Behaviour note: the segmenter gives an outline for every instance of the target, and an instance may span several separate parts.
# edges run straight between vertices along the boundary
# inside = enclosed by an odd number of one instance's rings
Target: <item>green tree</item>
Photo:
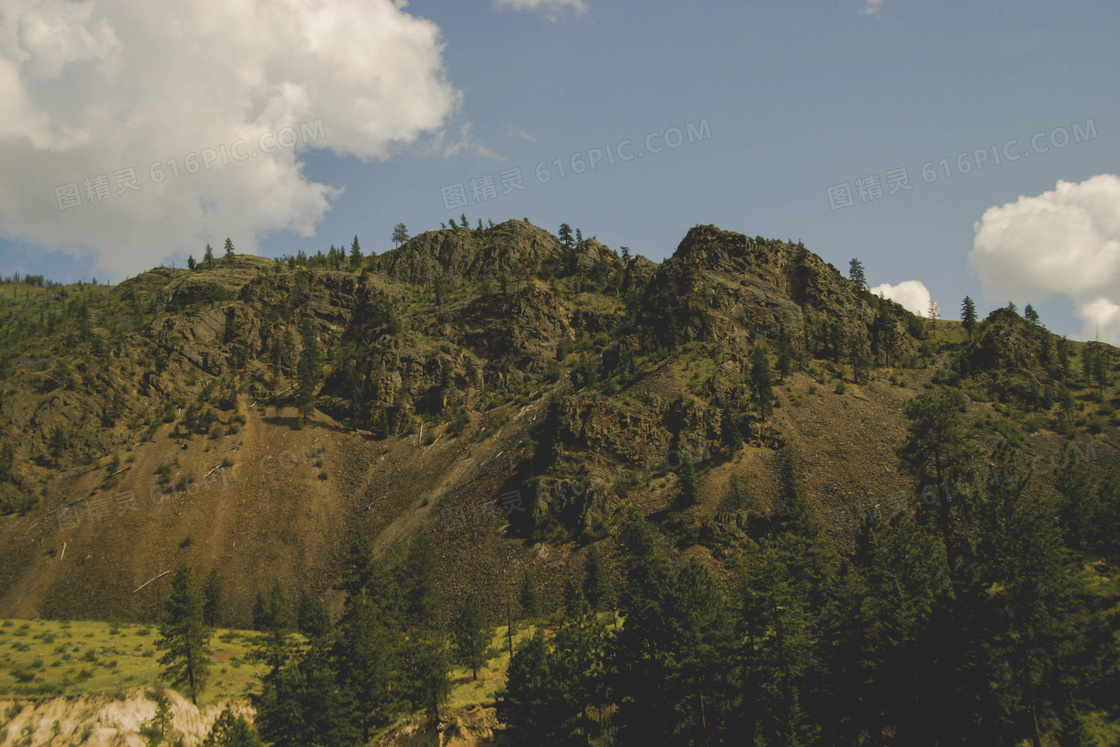
[[[410,236],[406,226],[404,223],[398,223],[394,228],[392,234],[392,240],[398,247],[409,240]],[[462,217],[465,224],[465,216]]]
[[[426,627],[434,625],[442,601],[438,586],[438,564],[435,548],[428,536],[422,534],[413,541],[406,558],[398,573],[398,582],[403,593],[406,613],[410,621],[415,625]]]
[[[453,633],[453,647],[457,663],[471,670],[473,679],[477,680],[478,670],[486,663],[488,650],[491,637],[491,632],[485,621],[481,603],[477,595],[473,592],[468,595],[458,616],[455,621]]]
[[[202,747],[263,747],[261,740],[253,728],[243,716],[239,715],[235,716],[227,705],[216,720],[202,743]]]
[[[575,245],[571,227],[566,223],[562,223],[559,228],[558,237],[562,246],[568,249],[572,249]]]
[[[536,617],[542,612],[540,595],[535,577],[530,570],[526,569],[521,580],[519,594],[519,602],[524,614],[529,617]]]
[[[301,595],[297,610],[297,620],[296,625],[299,632],[312,639],[328,635],[331,631],[331,621],[329,611],[321,598],[309,594],[305,591]]]
[[[363,257],[362,251],[356,234],[352,243],[350,255],[350,263],[351,269],[359,269],[361,265]]]
[[[549,650],[542,633],[539,629],[535,634],[521,642],[512,656],[507,672],[506,688],[498,695],[497,713],[517,744],[534,745],[548,744],[547,739],[551,732],[550,723],[555,713],[553,707],[552,678],[549,666]]]
[[[397,664],[398,634],[384,618],[381,611],[362,589],[349,599],[339,626],[339,634],[334,653],[337,664],[339,684],[348,697],[352,720],[361,736],[363,744],[369,742],[371,729],[388,724],[397,709],[396,699],[398,695],[394,675]]]
[[[728,447],[732,455],[736,454],[743,446],[743,437],[739,423],[740,417],[738,412],[729,408],[724,408],[722,412],[721,424],[724,442]]]
[[[321,356],[316,335],[309,317],[305,317],[301,326],[301,338],[302,348],[296,374],[296,399],[301,426],[303,419],[313,412],[315,394],[321,378]]]
[[[61,426],[56,426],[53,430],[47,445],[48,451],[52,459],[56,465],[61,464],[61,458],[67,449],[69,444],[65,434]]]
[[[212,263],[214,258],[213,251],[212,247],[208,244],[207,244],[204,251],[203,263],[206,264]]]
[[[451,692],[450,669],[450,661],[445,643],[440,637],[422,635],[415,640],[409,642],[404,646],[403,681],[406,685],[408,699],[414,709],[422,709],[439,721],[440,707],[446,703]]]
[[[234,246],[230,238],[225,239],[224,252],[224,258],[227,262],[232,261],[235,255]]]
[[[583,585],[583,594],[592,609],[598,608],[607,592],[607,586],[606,569],[601,555],[596,545],[592,543],[588,549],[585,565],[585,569]]]
[[[214,628],[220,625],[224,610],[224,602],[223,591],[215,568],[209,575],[203,593],[203,622],[208,627]]]
[[[868,287],[862,262],[856,258],[852,258],[849,264],[849,276],[850,280],[857,292],[861,292],[867,289]]]
[[[959,390],[941,389],[934,392],[922,393],[907,403],[904,409],[908,422],[906,440],[897,453],[903,468],[917,480],[925,506],[936,506],[938,522],[948,555],[950,570],[954,570],[956,548],[952,536],[954,498],[949,478],[966,473],[970,459],[970,440],[961,415],[965,408],[965,397]]]
[[[171,594],[166,603],[164,618],[160,625],[160,636],[155,647],[166,652],[158,659],[162,669],[161,677],[166,680],[174,687],[183,687],[195,705],[207,679],[211,653],[209,645],[210,632],[204,624],[202,602],[190,568],[182,559],[175,569]]]
[[[698,504],[700,500],[698,484],[695,467],[690,458],[684,455],[678,475],[678,481],[680,490],[679,495],[679,502],[681,506],[686,507]]]
[[[962,304],[961,315],[962,323],[968,334],[969,339],[971,342],[973,330],[976,324],[977,318],[977,314],[975,305],[972,299],[967,295],[963,300]]]
[[[189,255],[187,262],[188,270],[193,271],[196,269],[197,264],[193,257],[193,255]]]
[[[174,731],[173,722],[173,716],[171,702],[165,690],[161,688],[156,692],[156,712],[152,718],[141,723],[138,731],[140,736],[145,740],[147,747],[158,747],[169,742]]]
[[[1033,324],[1038,324],[1040,319],[1038,312],[1034,308],[1031,304],[1027,304],[1024,310],[1024,318],[1029,322]]]
[[[750,373],[750,384],[752,395],[763,421],[772,413],[774,396],[773,394],[768,350],[762,345],[757,345],[753,352]]]

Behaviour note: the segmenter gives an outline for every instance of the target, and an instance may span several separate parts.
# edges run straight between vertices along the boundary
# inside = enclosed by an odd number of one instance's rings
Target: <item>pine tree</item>
[[[868,287],[862,262],[856,258],[852,258],[849,264],[849,276],[850,280],[857,292],[861,292],[867,289]]]
[[[700,501],[699,491],[695,468],[690,458],[684,456],[682,462],[678,475],[679,489],[679,503],[682,507],[686,507],[698,504]]]
[[[350,700],[351,718],[361,736],[363,744],[369,742],[371,729],[389,723],[396,707],[394,700],[394,671],[397,666],[398,635],[383,617],[377,606],[362,589],[347,601],[347,607],[339,624],[339,635],[334,651],[334,657],[338,663],[338,681]]]
[[[1029,322],[1033,324],[1038,324],[1040,319],[1038,312],[1034,308],[1031,304],[1027,304],[1024,310],[1024,318]]]
[[[359,244],[358,237],[355,235],[352,243],[350,255],[350,263],[351,269],[359,269],[362,263],[363,256],[361,248]]]
[[[724,442],[728,447],[732,455],[736,454],[743,446],[743,436],[739,426],[740,417],[738,412],[728,408],[723,408],[721,420]]]
[[[68,447],[68,440],[61,426],[55,426],[47,445],[48,451],[52,459],[56,465],[61,464],[61,457]]]
[[[455,622],[453,634],[453,645],[457,663],[471,670],[473,679],[477,681],[479,669],[486,663],[486,656],[491,637],[489,629],[486,625],[481,603],[477,595],[473,592],[468,595]]]
[[[213,252],[211,245],[207,244],[204,251],[203,263],[208,265],[213,262],[214,257]]]
[[[506,688],[498,695],[497,713],[516,743],[528,745],[533,744],[542,745],[548,743],[550,720],[554,716],[552,686],[553,679],[549,667],[549,650],[542,633],[539,629],[535,634],[520,643],[512,657],[507,672]]]
[[[309,638],[314,639],[327,635],[331,630],[331,619],[326,606],[322,599],[303,592],[297,610],[297,630]]]
[[[606,569],[601,555],[596,545],[592,543],[588,549],[585,567],[585,574],[583,584],[583,594],[592,609],[597,609],[607,592]]]
[[[772,413],[774,397],[772,387],[768,352],[764,346],[759,345],[754,348],[750,373],[750,382],[752,395],[763,421]]]
[[[186,687],[186,693],[196,705],[198,696],[206,683],[210,662],[210,632],[204,624],[202,602],[190,568],[181,560],[176,568],[172,584],[172,592],[165,606],[165,615],[160,627],[160,637],[155,646],[166,652],[158,659],[162,669],[161,677],[166,680],[174,687]]]
[[[235,716],[227,705],[216,720],[202,743],[202,747],[263,747],[262,742],[256,732],[243,716],[239,715]]]
[[[203,621],[206,626],[213,628],[219,626],[224,613],[224,601],[222,588],[219,581],[216,569],[213,569],[208,577],[203,594]]]
[[[575,245],[573,240],[572,229],[567,223],[562,223],[559,228],[558,235],[559,240],[562,246],[568,249],[572,249]]]
[[[397,223],[393,230],[392,240],[398,247],[409,240],[410,236],[406,226],[404,223]],[[466,223],[465,214],[462,218],[465,227]]]
[[[522,577],[519,594],[519,602],[524,614],[529,617],[535,617],[541,614],[541,600],[536,580],[531,571],[526,569]]]
[[[189,255],[187,262],[188,269],[191,271],[195,270],[197,264],[193,257],[193,255]]]
[[[165,691],[161,687],[156,694],[156,712],[152,718],[141,723],[137,733],[146,740],[147,747],[158,747],[170,741],[174,729],[172,707],[171,702]]]
[[[223,258],[228,262],[232,261],[235,255],[234,246],[230,238],[226,238],[224,248],[225,253]]]
[[[948,482],[949,478],[966,472],[970,459],[970,444],[967,431],[961,417],[965,404],[964,396],[957,390],[944,389],[931,393],[922,393],[906,404],[904,412],[909,422],[907,439],[897,453],[904,469],[917,479],[925,506],[931,506],[936,503],[939,526],[949,559],[950,571],[954,570],[955,544],[951,536],[953,520],[953,496]]]
[[[403,681],[406,685],[407,696],[414,709],[423,710],[434,716],[438,722],[440,715],[440,707],[447,702],[451,690],[450,671],[450,662],[445,643],[441,638],[421,636],[415,640],[408,643],[404,648]]]
[[[296,400],[301,424],[303,419],[312,413],[314,409],[314,398],[321,376],[321,361],[317,338],[309,318],[305,317],[301,326],[301,336],[302,348],[296,374],[297,384]]]
[[[975,305],[972,299],[967,295],[962,302],[961,317],[962,323],[968,334],[968,337],[971,342],[973,330],[976,324],[977,318],[977,314]]]
[[[438,587],[438,564],[434,546],[428,536],[422,534],[413,541],[403,565],[398,571],[398,582],[403,593],[408,619],[415,625],[423,627],[434,626],[442,599]]]

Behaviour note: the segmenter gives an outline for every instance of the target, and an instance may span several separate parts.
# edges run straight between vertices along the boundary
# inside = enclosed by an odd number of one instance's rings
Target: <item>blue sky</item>
[[[119,123],[102,140],[117,160],[98,160],[98,147],[82,155],[55,130],[53,143],[36,145],[33,133],[0,129],[4,171],[45,176],[0,184],[0,199],[22,208],[0,209],[0,272],[40,272],[64,280],[109,273],[114,281],[162,262],[184,262],[190,247],[226,238],[270,257],[359,240],[366,250],[386,251],[393,225],[403,221],[414,235],[464,212],[471,222],[525,217],[553,232],[564,221],[605,242],[659,260],[669,256],[690,226],[704,222],[747,234],[797,240],[845,271],[850,257],[860,257],[872,285],[919,280],[953,319],[966,293],[985,311],[1009,301],[1035,304],[1050,329],[1079,339],[1104,324],[1104,338],[1120,337],[1120,218],[1111,181],[1047,199],[1060,180],[1075,185],[1117,171],[1120,4],[1113,2],[937,2],[918,0],[759,3],[574,0],[504,0],[509,4],[416,0],[377,19],[387,54],[373,56],[360,34],[322,33],[337,58],[326,58],[320,42],[281,58],[256,46],[267,29],[238,26],[227,34],[246,51],[222,63],[231,76],[254,69],[276,91],[292,80],[304,87],[259,100],[258,111],[287,111],[291,122],[322,119],[324,138],[276,155],[280,176],[225,185],[247,169],[235,163],[175,182],[185,195],[148,184],[151,153],[187,154],[192,146],[232,142],[231,125],[179,140],[131,139]],[[116,54],[127,62],[130,42],[117,17],[96,12],[55,23],[55,27],[116,28],[116,39],[67,51],[61,72],[22,69],[29,111],[63,121],[73,114],[57,98],[60,87],[81,83],[77,68],[100,65],[103,81]],[[243,134],[264,121],[243,106],[250,94],[215,77],[191,96],[191,66],[181,67],[183,99],[170,92],[159,106],[184,113],[150,132],[186,131],[212,107]],[[135,162],[143,191],[60,211],[52,187]],[[104,91],[107,100],[137,88],[145,73],[124,65]],[[0,50],[15,65],[34,44],[11,35]],[[22,204],[31,181],[49,209],[32,219]],[[447,210],[443,188],[462,184],[469,205]],[[524,189],[504,195],[499,174],[520,168]],[[470,182],[493,177],[497,193],[472,196]],[[911,188],[888,193],[888,179],[902,168]],[[846,184],[853,204],[830,201],[829,188]],[[196,15],[225,12],[215,0],[196,0]],[[363,98],[370,80],[403,81]],[[595,169],[573,174],[596,150],[603,154]],[[1072,261],[1090,270],[1057,278]],[[623,162],[615,152],[624,139],[633,158]],[[363,63],[339,73],[339,59]],[[48,61],[59,51],[30,49]],[[645,152],[649,133],[661,152]],[[414,87],[417,69],[430,74]],[[984,214],[1011,202],[1016,209]],[[974,245],[982,217],[984,241]],[[97,90],[84,104],[95,111]],[[284,33],[302,33],[275,20]],[[541,184],[538,164],[551,176]]]

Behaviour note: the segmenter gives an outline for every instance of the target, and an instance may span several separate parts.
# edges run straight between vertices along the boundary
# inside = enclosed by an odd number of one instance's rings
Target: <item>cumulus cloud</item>
[[[318,147],[364,160],[376,160],[441,139],[445,123],[457,112],[462,94],[447,81],[440,30],[433,22],[407,14],[403,0],[239,0],[174,0],[154,6],[146,0],[6,0],[0,18],[0,184],[0,233],[11,239],[94,258],[98,267],[120,277],[231,236],[240,251],[252,252],[263,235],[284,229],[310,236],[340,190],[307,179],[299,156]],[[55,187],[77,184],[76,194]],[[137,175],[129,188],[128,169]],[[461,135],[452,150],[463,149]]]
[[[556,13],[571,9],[577,16],[586,12],[588,8],[584,0],[494,0],[493,4],[496,9],[505,9],[543,11],[554,19]]]
[[[909,311],[919,316],[928,316],[931,294],[921,281],[913,280],[907,280],[894,285],[886,283],[870,288],[871,292],[876,295],[881,295],[890,300],[897,302]]]
[[[1010,299],[1036,303],[1054,295],[1064,296],[1072,303],[1074,314],[1082,321],[1084,335],[1120,344],[1120,177],[1104,173],[1080,183],[1059,181],[1055,189],[1034,197],[1022,196],[1015,202],[987,209],[975,226],[974,245],[969,260],[983,284],[986,297],[1003,301]]]

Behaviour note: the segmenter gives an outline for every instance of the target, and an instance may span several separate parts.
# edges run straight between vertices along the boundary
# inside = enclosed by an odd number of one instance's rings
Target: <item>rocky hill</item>
[[[587,543],[598,539],[610,566],[614,527],[625,506],[634,505],[653,520],[675,558],[698,557],[721,577],[732,579],[757,530],[778,510],[780,456],[793,454],[804,492],[840,548],[851,542],[856,516],[875,505],[913,506],[917,488],[897,467],[907,401],[936,381],[970,392],[969,417],[987,448],[1004,441],[1031,454],[1051,454],[1094,437],[1101,472],[1116,460],[1115,350],[1062,341],[1010,310],[998,310],[968,335],[958,322],[924,320],[859,288],[803,246],[696,226],[662,264],[619,254],[594,239],[565,244],[543,229],[516,219],[488,229],[455,228],[424,233],[392,251],[353,262],[340,252],[316,258],[210,260],[192,270],[157,268],[115,286],[2,287],[0,358],[0,616],[153,619],[169,588],[168,570],[184,556],[201,576],[216,568],[230,599],[230,625],[247,624],[254,595],[278,579],[292,599],[305,592],[339,604],[333,586],[342,552],[355,528],[364,526],[381,553],[393,557],[421,532],[437,540],[442,591],[453,603],[474,589],[498,610],[524,567],[533,568],[550,598],[581,564]],[[765,417],[750,384],[751,361],[761,347],[775,370],[775,410]],[[700,504],[677,511],[678,469],[687,457],[699,467]],[[1101,358],[1106,382],[1082,377],[1079,360]],[[733,474],[743,488],[729,499]]]

